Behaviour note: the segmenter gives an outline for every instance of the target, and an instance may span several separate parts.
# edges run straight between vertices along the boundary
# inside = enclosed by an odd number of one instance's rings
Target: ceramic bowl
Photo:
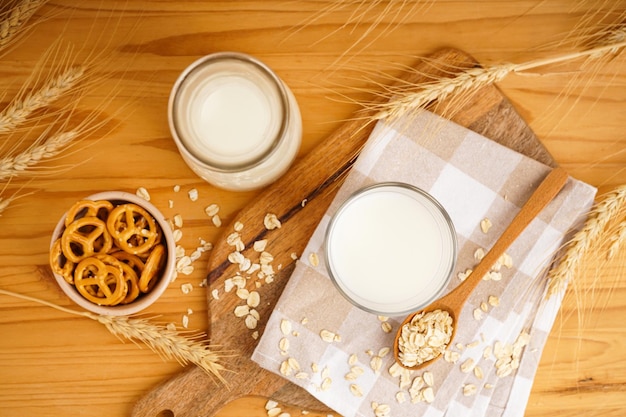
[[[139,295],[135,300],[125,304],[118,304],[111,306],[97,304],[84,297],[73,284],[67,282],[63,276],[53,271],[54,276],[58,284],[65,294],[77,304],[83,308],[94,313],[104,315],[114,315],[118,316],[135,314],[145,309],[154,303],[162,294],[168,286],[175,272],[175,243],[171,227],[159,210],[152,204],[134,194],[120,191],[110,191],[94,194],[84,198],[84,200],[108,200],[115,206],[126,203],[133,203],[145,209],[154,219],[162,232],[161,240],[165,247],[165,260],[155,284],[146,292]],[[66,212],[58,222],[52,234],[50,245],[51,252],[55,241],[61,237],[65,229],[65,219],[68,213]]]

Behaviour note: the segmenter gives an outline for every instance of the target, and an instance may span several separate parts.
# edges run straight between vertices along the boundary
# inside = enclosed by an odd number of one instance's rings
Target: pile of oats
[[[418,313],[411,320],[402,327],[398,345],[399,345],[399,359],[404,366],[413,367],[436,358],[444,353],[451,339],[453,328],[452,318],[447,311],[435,310],[436,311]]]

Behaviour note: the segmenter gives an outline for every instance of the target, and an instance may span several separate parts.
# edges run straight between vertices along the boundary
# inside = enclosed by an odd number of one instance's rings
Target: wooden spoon
[[[394,342],[394,355],[397,363],[407,369],[416,370],[428,365],[441,356],[441,355],[412,367],[404,365],[399,357],[399,341],[403,326],[412,320],[416,314],[438,310],[447,311],[452,319],[452,333],[448,344],[452,344],[458,325],[458,319],[462,310],[470,295],[485,275],[526,227],[558,193],[563,188],[569,176],[564,169],[557,167],[550,172],[531,196],[491,249],[467,278],[452,291],[443,297],[435,301],[421,311],[409,315],[402,323],[396,334]]]

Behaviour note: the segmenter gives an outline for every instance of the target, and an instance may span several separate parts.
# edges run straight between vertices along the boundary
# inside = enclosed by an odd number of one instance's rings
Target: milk
[[[396,183],[384,183],[361,192],[352,197],[338,210],[328,228],[326,240],[326,256],[330,274],[340,290],[351,301],[367,310],[387,315],[402,314],[425,306],[439,294],[447,283],[456,259],[456,236],[447,214],[431,197],[411,187]]]
[[[301,139],[301,120],[299,110],[292,93],[271,70],[257,60],[246,55],[234,53],[220,53],[208,56],[191,65],[179,78],[170,96],[169,117],[171,132],[186,163],[200,176],[209,182],[226,189],[243,190],[258,188],[273,181],[283,174],[295,158]]]

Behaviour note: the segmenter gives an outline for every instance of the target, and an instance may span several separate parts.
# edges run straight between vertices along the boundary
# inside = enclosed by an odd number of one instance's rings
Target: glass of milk
[[[325,238],[325,259],[329,274],[337,288],[349,301],[366,311],[385,316],[397,316],[420,310],[438,297],[446,287],[456,264],[457,252],[457,239],[454,227],[444,208],[431,196],[422,190],[405,183],[385,182],[361,189],[348,198],[338,209],[329,222]]]
[[[183,71],[173,87],[169,100],[168,113],[170,130],[183,159],[194,172],[209,183],[228,190],[241,191],[256,189],[269,184],[285,173],[295,158],[300,146],[302,134],[301,115],[295,98],[290,90],[275,73],[262,62],[246,54],[231,52],[222,52],[209,55],[196,61]]]

